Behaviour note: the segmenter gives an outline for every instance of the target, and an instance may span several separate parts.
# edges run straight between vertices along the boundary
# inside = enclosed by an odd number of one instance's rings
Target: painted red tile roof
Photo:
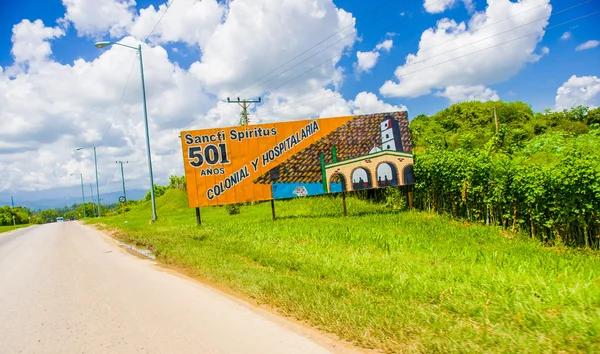
[[[381,147],[381,139],[380,124],[384,118],[390,116],[397,120],[402,134],[402,144],[404,152],[412,153],[412,149],[407,111],[384,113],[358,116],[332,132],[259,177],[254,182],[259,184],[286,183],[305,183],[318,182],[322,181],[320,158],[321,153],[325,153],[325,164],[332,163],[332,156],[331,152],[332,146],[336,146],[338,161],[368,154],[376,146]]]

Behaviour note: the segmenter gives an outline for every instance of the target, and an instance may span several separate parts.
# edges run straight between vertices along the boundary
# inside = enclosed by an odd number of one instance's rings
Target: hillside
[[[534,113],[528,105],[520,101],[512,102],[495,101],[481,102],[474,101],[455,104],[431,116],[419,115],[412,120],[410,126],[414,145],[418,151],[428,147],[435,146],[448,149],[462,148],[467,149],[482,147],[496,134],[496,127],[494,115],[495,109],[499,125],[503,128],[506,135],[506,144],[520,146],[534,137],[547,133],[562,132],[577,135],[588,132],[593,124],[600,124],[600,108],[589,110],[583,106],[560,112],[554,112]]]

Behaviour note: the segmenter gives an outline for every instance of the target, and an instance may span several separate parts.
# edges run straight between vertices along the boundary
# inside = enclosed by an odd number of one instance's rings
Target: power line
[[[534,32],[503,42],[469,53],[460,56],[438,63],[424,67],[414,71],[398,76],[398,78],[413,74],[417,72],[421,71],[443,64],[465,57],[474,54],[502,45],[521,39],[534,35],[538,34],[538,32]],[[600,13],[600,11],[595,11],[597,12],[590,13],[571,20],[566,21],[546,28],[544,29],[547,31],[572,22],[577,21],[590,16]],[[267,113],[276,113],[290,109],[295,107],[290,107],[280,110],[275,110]],[[332,97],[327,97],[322,100],[334,98]],[[310,102],[311,103],[322,101],[320,100]]]
[[[168,11],[170,7],[176,0],[173,0],[169,3],[167,3],[165,11],[163,13],[151,31],[146,37],[144,41],[145,42],[146,42],[156,29],[161,21]]]
[[[508,41],[504,42],[488,47],[463,55],[453,58],[449,60],[431,65],[408,73],[400,75],[399,77],[403,77],[417,72],[449,62],[458,59],[474,54],[505,44],[521,39],[534,35],[538,34],[538,32],[533,32],[526,35],[512,39]],[[569,23],[591,16],[600,13],[600,11],[595,11],[597,12],[590,13],[571,20],[569,20],[553,26],[545,28],[546,31]]]
[[[481,27],[477,28],[475,31],[471,32],[466,31],[462,33],[447,41],[423,48],[418,49],[422,52],[431,49],[453,41],[457,38],[467,34],[471,34],[475,32],[492,26],[510,19],[530,11],[540,7],[548,5],[548,3],[542,3],[516,14],[497,21]],[[589,0],[585,2],[593,1],[594,0]]]
[[[502,22],[520,15],[539,7],[547,5],[546,3],[537,5],[521,12],[517,14],[507,17],[503,19],[475,29],[474,31],[462,33],[451,39],[442,43],[437,44],[429,47],[424,48],[420,48],[420,51],[428,50],[456,40],[457,38],[466,34],[472,34],[485,28],[487,28]],[[319,94],[315,96],[308,97],[293,103],[299,103],[309,99],[322,96],[322,94]],[[555,13],[556,14],[584,4],[594,0],[589,0],[577,5],[570,8],[565,9],[559,12]],[[330,59],[319,65],[320,66],[329,61],[334,59],[340,55],[336,55],[336,56]],[[311,92],[314,92],[322,90],[322,88],[320,88]],[[436,3],[429,5],[430,7]]]
[[[109,131],[112,127],[117,114],[120,108],[129,83],[130,78],[133,71],[133,67],[136,60],[134,59],[131,66],[123,91],[115,111],[108,127],[105,131],[98,145],[100,145],[104,140]],[[149,37],[151,36],[158,26],[168,11],[170,7],[176,0],[171,0],[171,2],[167,3],[165,11],[163,13],[150,32],[144,40],[144,43],[148,41]]]
[[[234,93],[234,96],[242,92],[247,88],[274,72],[308,52],[346,29],[351,27],[355,25],[355,23],[346,26],[312,46],[297,55],[270,71],[246,85],[239,90]],[[380,8],[393,1],[394,0],[388,0],[378,6],[366,15],[373,13]],[[382,16],[378,17],[375,21],[380,19],[392,13],[392,11],[388,11],[387,13]],[[396,9],[400,7],[396,7]],[[368,24],[373,22],[373,21]]]
[[[326,47],[318,51],[298,62],[294,65],[265,81],[261,83],[263,85],[267,83],[297,67],[301,64],[339,43],[345,39],[359,32],[356,28],[352,32],[342,37],[336,41],[332,43]],[[403,16],[400,20],[395,22],[391,25],[385,28],[385,30],[389,29],[405,20]],[[371,24],[388,15],[391,11],[384,15],[369,22],[367,25]],[[424,7],[427,8],[436,4],[442,0],[438,0]],[[341,57],[343,53],[332,58],[333,59],[339,56]],[[319,66],[323,65],[325,62],[319,65]],[[244,92],[245,90],[240,91]]]
[[[103,144],[102,143],[106,137],[109,131],[112,127],[114,123],[117,114],[120,108],[129,84],[130,78],[132,74],[134,65],[136,61],[135,57],[130,68],[130,72],[129,73],[122,93],[119,101],[109,125],[105,131],[100,141],[97,145]]]
[[[527,26],[533,23],[548,19],[553,15],[557,15],[561,13],[583,5],[593,0],[589,0],[584,2],[583,2],[557,12],[518,26],[512,28],[495,34],[490,36],[452,49],[445,52],[439,53],[433,56],[424,59],[419,61],[409,63],[403,66],[404,67],[412,66],[413,65],[424,62],[431,59],[451,52],[460,49],[483,41],[497,36],[507,33],[519,28]],[[457,37],[456,37],[449,41],[454,41]]]
[[[331,35],[320,42],[301,53],[252,82],[236,92],[235,95],[243,92],[252,85],[272,73],[319,45],[355,24],[353,24],[343,28],[337,32]],[[358,32],[356,29],[349,34],[343,37],[337,41],[306,58],[290,68],[276,75],[272,78],[262,83],[263,84],[270,81],[278,76],[280,76],[302,63],[327,49],[340,42],[346,38]],[[383,15],[367,23],[366,25],[373,23],[390,14],[395,10],[403,6],[399,6],[394,8]],[[382,4],[371,11],[369,14],[373,13],[378,9],[391,2],[392,1],[387,1]],[[386,27],[386,30],[396,25],[404,20],[404,16],[400,21],[397,21],[391,26]],[[183,127],[187,127],[191,124],[196,121],[197,117],[192,119]],[[432,6],[441,1],[442,0],[438,0],[431,4],[424,7],[426,8]],[[209,109],[208,112],[217,107],[219,102],[217,102],[214,106]],[[410,2],[421,1],[419,0],[411,0]],[[324,63],[319,65],[323,65]]]
[[[321,63],[316,65],[302,73],[296,76],[274,88],[270,91],[272,92],[282,87],[304,75],[334,59],[344,54],[337,54],[336,56],[329,58]],[[557,14],[571,9],[582,5],[591,1],[587,1],[562,10],[554,14]],[[524,25],[522,25],[486,38],[484,39],[488,39],[493,37],[515,29],[519,27],[523,27]],[[476,43],[474,42],[469,44],[452,49],[451,51]],[[531,23],[541,20],[540,19],[531,22]],[[413,65],[413,63],[407,65]],[[550,29],[549,27],[545,30]],[[483,41],[480,40],[476,42]],[[526,25],[530,24],[529,22]],[[435,56],[442,55],[440,54]],[[551,16],[547,16],[547,18]],[[473,33],[475,32],[470,32]]]

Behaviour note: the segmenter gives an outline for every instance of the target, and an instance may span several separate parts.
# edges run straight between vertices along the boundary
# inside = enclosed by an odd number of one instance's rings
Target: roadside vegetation
[[[418,116],[410,123],[415,145],[415,173],[417,184],[415,188],[415,202],[417,208],[454,217],[526,232],[533,238],[547,244],[600,248],[600,148],[600,108],[589,110],[584,107],[558,112],[533,113],[528,105],[520,102],[505,103],[499,102],[468,102],[454,105],[430,117]],[[498,129],[495,124],[494,108],[498,118]]]
[[[428,352],[436,351],[489,352],[600,352],[600,256],[596,251],[559,247],[548,247],[524,235],[505,231],[501,228],[450,220],[446,217],[424,212],[394,211],[392,207],[354,197],[347,198],[349,217],[343,218],[341,198],[321,197],[275,202],[278,220],[272,223],[269,202],[242,206],[239,215],[230,215],[224,207],[202,208],[203,225],[196,227],[194,211],[187,208],[187,200],[183,191],[171,189],[157,199],[159,222],[149,226],[150,202],[142,202],[125,214],[101,219],[105,227],[116,230],[118,239],[152,250],[161,262],[183,268],[203,279],[223,285],[243,295],[274,307],[283,314],[295,317],[364,347],[379,348],[389,352],[407,351]]]
[[[11,225],[0,226],[0,234],[3,233],[11,231],[16,229],[23,228],[29,226],[28,224],[20,224],[15,226]]]
[[[348,217],[342,217],[342,200],[334,195],[275,202],[278,221],[271,221],[270,203],[252,203],[202,209],[202,226],[196,226],[194,210],[187,207],[185,177],[171,176],[169,186],[156,186],[159,221],[150,225],[149,193],[143,201],[128,203],[103,212],[104,218],[88,220],[113,231],[120,240],[150,249],[161,262],[172,265],[262,303],[361,346],[395,352],[600,352],[600,222],[597,214],[600,209],[600,110],[579,107],[561,112],[534,113],[528,105],[520,102],[462,102],[431,116],[417,116],[411,123],[417,185],[348,194]],[[407,211],[407,194],[410,189],[414,202],[414,211]]]

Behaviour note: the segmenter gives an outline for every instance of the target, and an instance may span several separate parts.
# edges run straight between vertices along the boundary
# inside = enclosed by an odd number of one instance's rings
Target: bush
[[[240,214],[240,204],[228,204],[227,206],[226,204],[226,209],[229,215],[235,215]]]

